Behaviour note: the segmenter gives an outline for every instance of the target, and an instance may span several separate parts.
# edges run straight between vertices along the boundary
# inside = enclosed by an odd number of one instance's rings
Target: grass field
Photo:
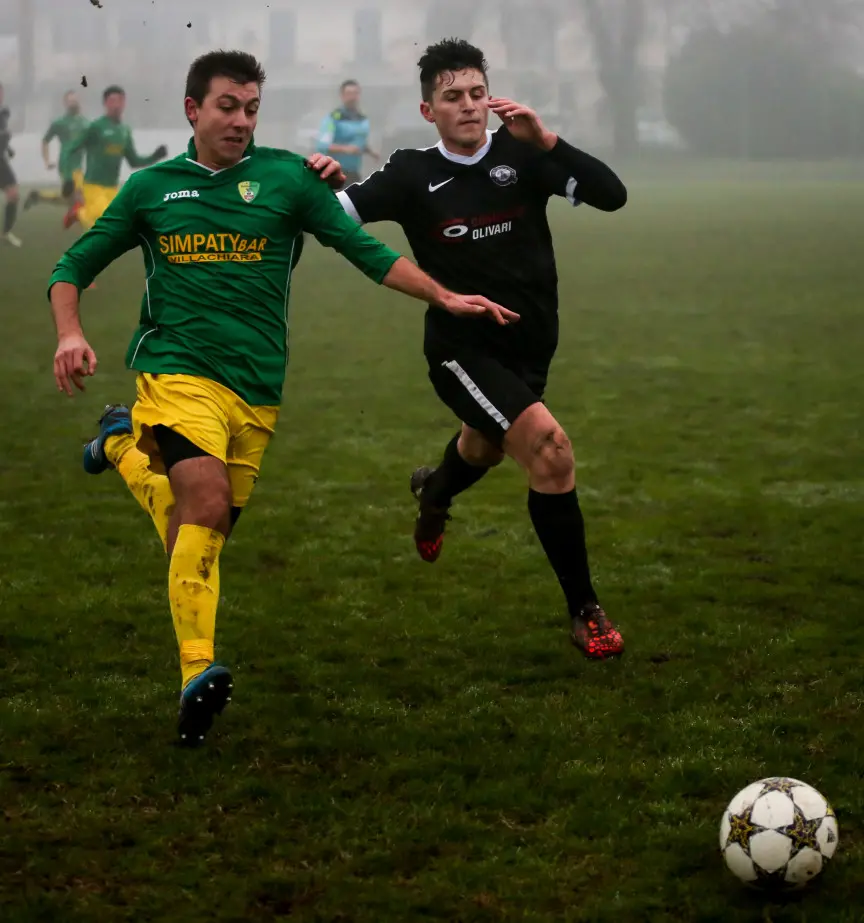
[[[417,921],[863,921],[864,817],[862,718],[864,443],[864,314],[861,298],[864,183],[811,181],[636,184],[627,210],[612,216],[555,208],[563,300],[563,333],[548,400],[574,441],[597,587],[629,646],[621,663],[585,663],[568,644],[562,600],[528,521],[523,477],[511,467],[497,471],[458,503],[442,560],[431,568],[414,557],[408,475],[415,464],[435,461],[455,426],[426,381],[421,345],[422,307],[372,286],[334,255],[310,246],[295,280],[291,364],[285,410],[252,504],[223,558],[218,653],[235,668],[236,698],[202,751],[185,752],[172,745],[179,674],[156,532],[113,473],[89,480],[80,470],[79,449],[105,402],[131,399],[134,385],[121,360],[137,312],[142,274],[137,254],[110,269],[86,298],[86,327],[102,365],[85,396],[72,402],[57,396],[50,373],[54,341],[43,292],[49,270],[64,245],[57,211],[30,212],[19,224],[25,251],[0,250],[3,390],[0,535],[0,919],[11,923],[149,921]],[[716,833],[724,804],[744,784],[771,773],[801,777],[825,792],[839,814],[841,849],[820,887],[790,903],[770,904],[741,891],[721,866]]]

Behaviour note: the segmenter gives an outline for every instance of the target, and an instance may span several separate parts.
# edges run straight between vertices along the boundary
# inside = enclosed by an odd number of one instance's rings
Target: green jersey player
[[[253,140],[264,74],[254,57],[241,52],[214,52],[195,61],[187,78],[185,109],[194,133],[186,154],[133,174],[97,223],[62,257],[51,279],[50,296],[58,333],[54,370],[58,388],[71,395],[96,368],[96,356],[82,334],[78,297],[103,267],[136,246],[143,251],[147,279],[139,323],[130,345],[126,363],[137,372],[137,400],[131,412],[123,405],[109,406],[101,418],[99,436],[85,447],[84,468],[93,474],[115,467],[143,508],[152,516],[169,558],[169,601],[180,651],[182,685],[178,731],[181,743],[198,744],[231,697],[233,679],[227,667],[213,663],[220,552],[256,482],[262,456],[277,421],[287,358],[287,310],[291,277],[305,230],[342,254],[369,278],[457,315],[482,314],[503,325],[519,317],[482,297],[458,295],[441,287],[413,264],[368,235],[347,216],[332,191],[299,155],[256,146]],[[339,181],[338,165],[319,155],[316,165]]]
[[[55,163],[51,159],[51,143],[56,139],[59,143],[59,155],[56,165],[60,178],[61,185],[59,190],[31,190],[24,204],[25,211],[41,202],[71,205],[83,187],[83,150],[75,148],[76,142],[88,130],[89,122],[82,112],[77,93],[71,89],[63,96],[64,114],[52,121],[42,140],[42,155],[46,170],[55,170]]]

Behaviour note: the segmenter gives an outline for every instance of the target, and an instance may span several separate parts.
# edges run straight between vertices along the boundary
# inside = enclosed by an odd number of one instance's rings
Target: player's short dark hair
[[[360,84],[356,79],[350,78],[343,81],[340,85],[340,93],[349,87],[358,87],[359,89]]]
[[[106,88],[103,93],[103,102],[105,102],[109,96],[117,94],[124,96],[126,95],[125,90],[121,86],[117,85],[111,85]]]
[[[428,46],[419,61],[421,90],[423,99],[428,102],[432,98],[438,79],[441,74],[471,69],[479,71],[488,85],[488,64],[482,51],[463,39],[449,38]]]
[[[201,105],[208,94],[213,78],[224,77],[238,84],[256,83],[261,88],[266,80],[266,74],[260,62],[251,54],[240,51],[217,50],[206,54],[196,59],[191,66],[187,76],[185,95]]]

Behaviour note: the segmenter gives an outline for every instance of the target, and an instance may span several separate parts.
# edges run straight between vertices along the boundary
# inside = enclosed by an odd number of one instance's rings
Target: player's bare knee
[[[9,203],[13,203],[19,201],[19,188],[16,186],[7,187],[5,191],[6,198]]]
[[[555,482],[568,482],[574,477],[575,465],[572,446],[564,430],[559,426],[547,428],[536,437],[531,446],[531,469],[533,473],[547,480]]]

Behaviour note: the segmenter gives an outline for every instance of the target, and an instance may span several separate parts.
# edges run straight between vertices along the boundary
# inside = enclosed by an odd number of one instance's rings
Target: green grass
[[[416,463],[435,462],[455,426],[428,386],[421,348],[422,307],[369,284],[333,254],[311,246],[296,277],[292,354],[284,412],[253,502],[224,555],[217,647],[236,670],[236,698],[201,752],[172,746],[179,670],[165,595],[165,566],[154,530],[114,474],[88,480],[79,469],[79,447],[105,402],[132,399],[134,382],[121,361],[137,310],[142,272],[136,255],[109,270],[86,298],[86,327],[102,365],[84,397],[70,402],[55,393],[50,370],[54,341],[43,292],[50,268],[67,240],[56,229],[60,211],[29,212],[18,229],[28,246],[21,254],[0,250],[3,392],[0,536],[0,919],[11,921],[363,921],[820,921],[858,921],[864,857],[862,707],[864,313],[861,308],[863,186],[846,182],[746,183],[637,184],[627,210],[614,216],[554,209],[561,273],[563,334],[547,398],[574,441],[596,582],[629,647],[622,663],[586,664],[568,644],[562,600],[528,521],[524,478],[511,466],[497,471],[458,502],[443,558],[433,569],[415,557],[407,476]],[[721,865],[716,840],[721,811],[738,788],[769,773],[803,777],[833,801],[841,826],[840,851],[821,885],[790,904],[769,904],[740,890]]]

